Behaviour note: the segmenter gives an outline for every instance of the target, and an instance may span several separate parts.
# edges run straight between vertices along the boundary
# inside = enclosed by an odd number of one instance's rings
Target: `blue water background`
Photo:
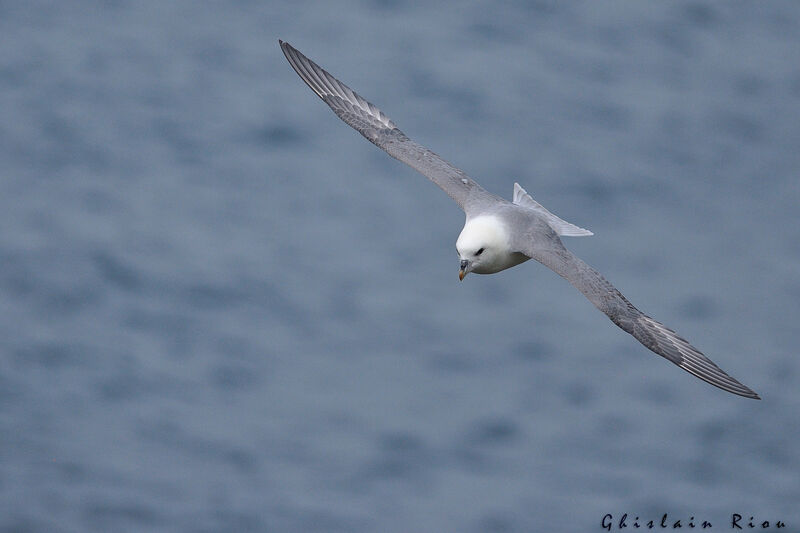
[[[19,532],[172,531],[379,532],[599,531],[603,514],[707,520],[722,531],[733,512],[800,528],[800,364],[800,4],[793,2],[540,2],[423,4],[387,0],[342,2],[2,2],[0,15],[0,531]],[[634,304],[684,335],[727,371],[764,396],[760,403],[718,391],[649,352],[612,324],[561,278],[532,261],[496,276],[471,276],[459,284],[454,244],[464,217],[443,192],[348,129],[295,75],[278,49],[278,37],[290,42],[383,109],[405,132],[465,170],[491,191],[509,197],[515,180],[561,217],[596,233],[566,244],[615,283]]]

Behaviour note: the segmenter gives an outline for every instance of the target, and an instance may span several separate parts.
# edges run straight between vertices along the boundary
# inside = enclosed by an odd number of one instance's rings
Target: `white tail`
[[[550,227],[560,236],[590,236],[594,234],[590,231],[576,226],[561,219],[549,211],[536,201],[517,183],[514,183],[513,203],[534,210],[545,219]]]

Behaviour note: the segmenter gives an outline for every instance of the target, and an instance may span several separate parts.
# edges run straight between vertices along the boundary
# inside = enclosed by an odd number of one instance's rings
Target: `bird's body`
[[[279,41],[285,56],[301,78],[341,119],[390,155],[416,169],[445,191],[466,213],[466,222],[456,242],[460,263],[459,277],[463,279],[468,273],[493,274],[534,258],[563,277],[618,326],[641,342],[644,346],[698,377],[724,390],[749,398],[760,399],[756,393],[727,374],[675,332],[638,310],[603,276],[569,251],[562,243],[560,236],[587,236],[593,233],[560,219],[538,203],[518,184],[514,185],[513,201],[505,200],[486,191],[464,172],[444,160],[435,153],[411,140],[381,111],[287,43]]]

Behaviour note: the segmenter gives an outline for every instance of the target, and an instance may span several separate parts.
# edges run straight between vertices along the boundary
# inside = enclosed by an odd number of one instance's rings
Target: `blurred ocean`
[[[602,515],[707,520],[727,531],[732,512],[800,530],[800,367],[797,350],[800,309],[800,6],[795,2],[553,2],[419,4],[400,0],[331,2],[0,2],[0,532],[443,532],[600,532]],[[406,133],[474,176],[490,191],[510,197],[514,180],[560,217],[595,232],[595,237],[565,240],[568,247],[607,276],[637,306],[687,337],[721,367],[764,397],[759,403],[712,388],[646,350],[610,322],[560,277],[533,261],[495,276],[471,276],[459,284],[454,244],[464,218],[455,204],[427,180],[372,146],[333,115],[294,74],[277,45],[284,38],[384,110]]]

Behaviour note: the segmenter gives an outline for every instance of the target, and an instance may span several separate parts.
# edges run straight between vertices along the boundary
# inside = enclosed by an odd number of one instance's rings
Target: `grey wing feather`
[[[488,201],[495,202],[500,200],[486,191],[461,170],[455,167],[430,150],[411,140],[380,110],[286,42],[279,41],[281,48],[290,64],[301,78],[325,103],[329,105],[336,115],[370,141],[393,157],[410,166],[427,177],[447,193],[463,210],[468,211],[471,205],[481,205]]]
[[[729,375],[674,331],[641,312],[634,306],[607,280],[598,272],[569,251],[554,236],[549,245],[541,249],[534,249],[529,244],[522,252],[537,260],[563,277],[582,293],[618,326],[631,335],[653,352],[665,358],[695,376],[721,389],[747,398],[760,399],[759,395]]]

